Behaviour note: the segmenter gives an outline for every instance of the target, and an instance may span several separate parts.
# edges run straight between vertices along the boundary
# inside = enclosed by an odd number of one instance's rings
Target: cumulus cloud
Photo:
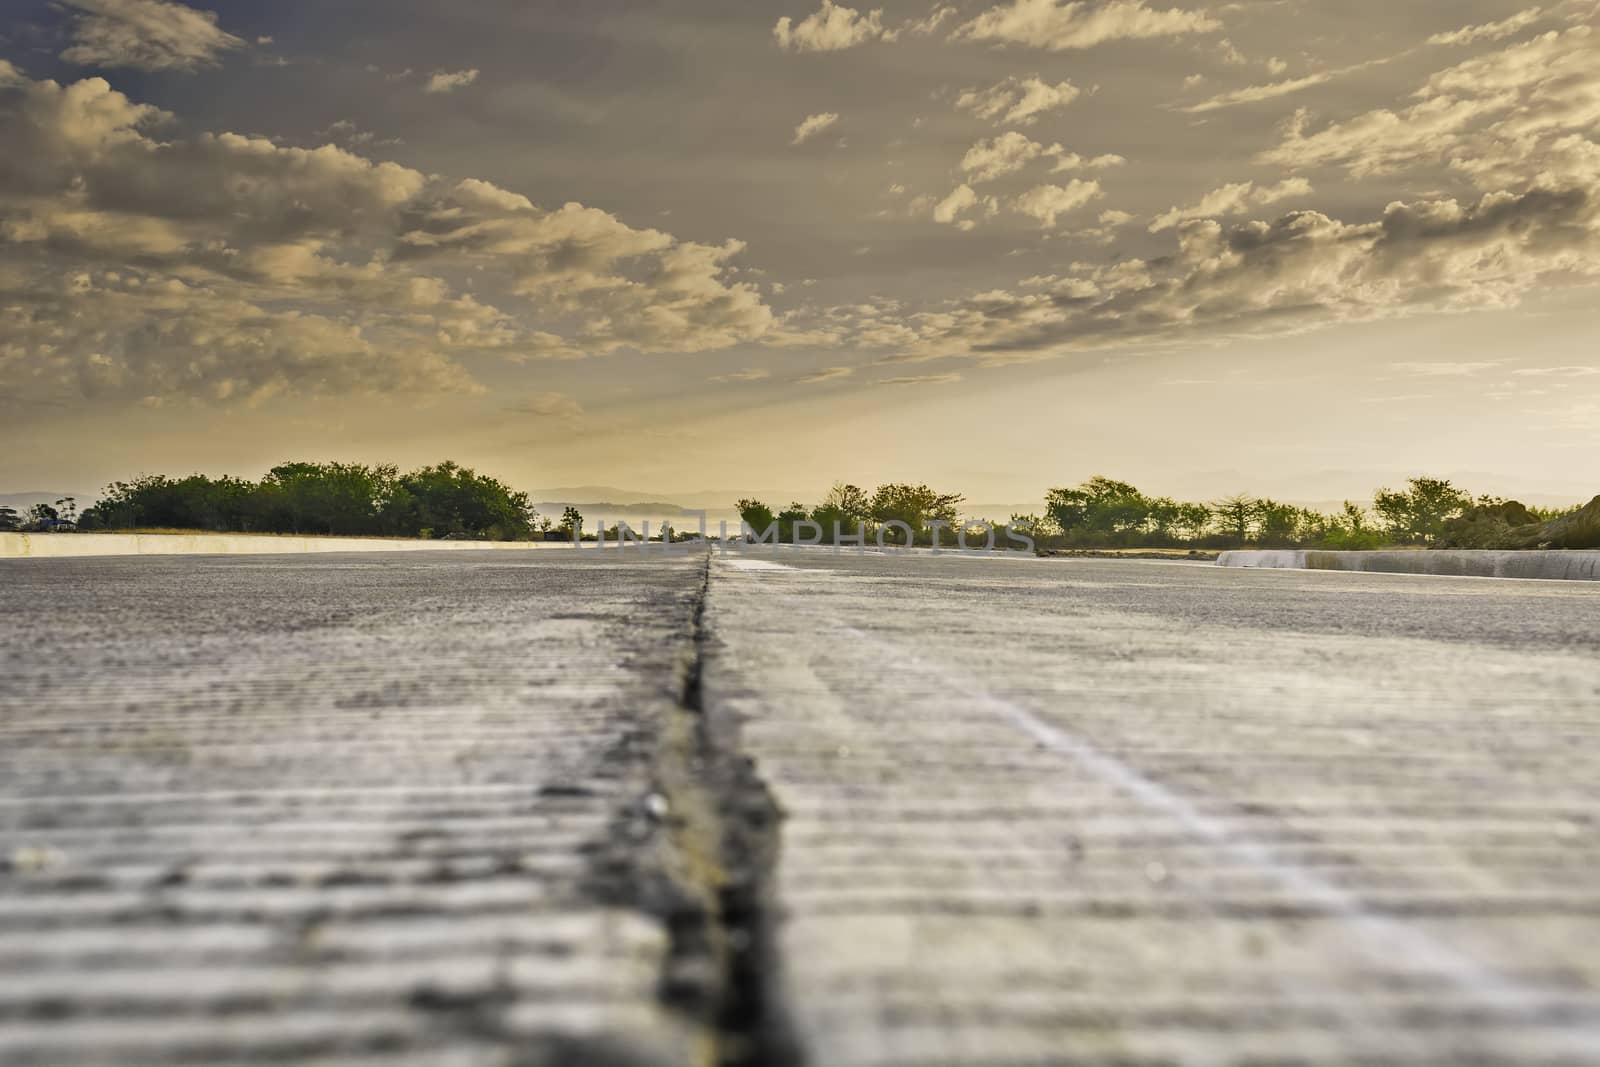
[[[477,69],[467,69],[453,72],[439,70],[434,72],[423,86],[424,92],[431,94],[441,94],[448,93],[471,84],[477,80],[481,71]]]
[[[702,350],[758,339],[773,319],[754,286],[726,279],[740,242],[707,245],[627,225],[613,215],[572,202],[550,211],[509,190],[470,179],[453,183],[331,145],[309,150],[231,133],[155,137],[171,117],[92,78],[68,85],[32,80],[0,60],[0,254],[1,306],[11,318],[0,334],[10,381],[53,381],[57,388],[230,400],[262,398],[294,391],[475,389],[456,356],[477,351],[512,358],[581,356],[628,348],[644,351]],[[467,293],[446,279],[470,272],[484,297]]]
[[[1019,171],[1035,160],[1049,158],[1055,161],[1052,174],[1086,169],[1097,170],[1121,166],[1127,162],[1122,156],[1106,154],[1087,159],[1075,153],[1069,152],[1058,143],[1043,145],[1016,131],[1008,131],[993,138],[981,139],[971,146],[960,161],[959,167],[968,182],[974,184],[988,182]]]
[[[823,0],[822,7],[816,12],[797,23],[787,16],[778,19],[773,29],[773,35],[780,48],[797,52],[838,51],[881,39],[892,40],[896,34],[883,28],[881,10],[873,10],[864,15],[854,9],[836,4],[831,0]]]
[[[839,114],[830,112],[809,115],[795,127],[791,144],[797,146],[835,125],[840,119]]]
[[[947,20],[959,16],[959,11],[953,6],[941,4],[936,6],[925,18],[910,21],[903,26],[904,30],[917,35],[928,35],[937,31]]]
[[[1049,184],[1039,185],[1018,196],[1011,204],[1015,210],[1039,221],[1044,229],[1054,229],[1058,216],[1072,211],[1102,197],[1103,193],[1098,182],[1074,179],[1065,186]]]
[[[979,140],[966,152],[959,165],[970,183],[979,183],[989,181],[1020,170],[1032,161],[1052,150],[1015,131],[1009,131],[996,137]],[[1060,146],[1053,146],[1054,151],[1060,153]]]
[[[1273,185],[1259,185],[1250,181],[1228,184],[1211,191],[1194,204],[1186,207],[1175,207],[1154,219],[1149,227],[1150,233],[1157,233],[1192,219],[1213,218],[1242,213],[1252,207],[1268,205],[1293,197],[1309,196],[1313,191],[1310,181],[1295,176]]]
[[[998,200],[991,196],[980,196],[967,184],[961,184],[945,197],[931,206],[933,221],[945,224],[952,224],[963,230],[970,230],[976,226],[975,220],[962,218],[966,211],[981,207],[986,214],[991,215],[998,211]]]
[[[1069,172],[1082,169],[1097,170],[1109,169],[1125,165],[1127,161],[1124,157],[1114,154],[1104,154],[1090,158],[1084,158],[1075,153],[1067,153],[1060,149],[1060,145],[1052,145],[1045,154],[1054,156],[1056,160],[1051,173]]]
[[[1593,179],[1586,185],[1537,186],[1522,192],[1493,192],[1468,205],[1449,199],[1393,203],[1373,222],[1346,223],[1314,211],[1294,212],[1271,222],[1253,221],[1226,228],[1211,219],[1179,224],[1177,252],[1153,261],[1127,260],[1105,266],[1075,264],[1065,277],[1040,279],[1038,288],[1018,294],[999,289],[975,295],[953,308],[908,317],[905,326],[915,339],[896,341],[903,358],[934,358],[965,354],[991,363],[1038,357],[1056,352],[1183,339],[1189,344],[1235,336],[1281,334],[1424,311],[1457,311],[1511,306],[1550,277],[1600,276],[1600,197]]]
[[[955,107],[998,125],[1028,126],[1037,121],[1040,115],[1066,107],[1080,95],[1081,91],[1067,80],[1051,85],[1034,74],[1023,78],[1011,77],[986,89],[967,89],[956,98]]]
[[[952,35],[953,39],[1028,46],[1057,51],[1085,49],[1113,40],[1163,37],[1215,31],[1222,23],[1202,11],[1175,9],[1154,10],[1140,0],[1116,0],[1098,5],[1081,0],[1012,0],[1010,4],[997,5],[958,27]]]
[[[73,23],[73,44],[62,53],[62,58],[78,65],[158,71],[193,71],[216,64],[221,53],[244,46],[245,41],[219,28],[216,13],[194,9],[172,0],[62,0],[78,12]]]
[[[193,284],[136,272],[70,270],[33,273],[24,282],[0,270],[0,376],[23,396],[161,400],[191,398],[213,402],[255,404],[289,393],[330,395],[385,392],[430,395],[479,389],[461,367],[427,345],[382,345],[338,317],[269,307],[229,293],[225,287]]]
[[[943,223],[953,223],[959,215],[978,202],[977,194],[968,185],[964,184],[959,186],[933,208],[934,220]]]

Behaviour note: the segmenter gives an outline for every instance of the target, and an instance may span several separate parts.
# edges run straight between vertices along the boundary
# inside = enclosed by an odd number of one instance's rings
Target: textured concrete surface
[[[1591,1064],[1600,1060],[1600,588],[1591,585],[1218,568],[1199,564],[803,553],[667,556],[618,552],[0,561],[0,1052],[5,1066],[86,1064],[724,1065],[1299,1064]]]
[[[460,551],[558,549],[572,550],[571,544],[520,542],[427,541],[399,539],[221,534],[44,534],[0,533],[0,558],[63,558],[142,555],[267,555],[321,553],[359,553],[413,551]]]
[[[566,553],[450,553],[401,557],[235,558],[0,562],[0,922],[0,1064],[12,1065],[303,1063],[457,1065],[704,1062],[705,1038],[683,1013],[663,1010],[656,992],[671,949],[666,925],[604,885],[595,863],[622,835],[636,854],[653,849],[652,781],[659,733],[674,709],[704,565],[693,559],[644,562]]]
[[[1306,550],[1224,551],[1217,560],[1218,566],[1240,568],[1299,569],[1408,574],[1456,577],[1488,577],[1545,580],[1577,580],[1600,581],[1600,551],[1545,551],[1436,550],[1351,552]]]
[[[795,557],[714,563],[704,686],[710,703],[747,716],[742,740],[786,816],[774,891],[786,914],[778,939],[783,1003],[814,1064],[1575,1064],[1600,1062],[1600,825],[1600,597],[1592,586],[1232,570],[1188,564]]]

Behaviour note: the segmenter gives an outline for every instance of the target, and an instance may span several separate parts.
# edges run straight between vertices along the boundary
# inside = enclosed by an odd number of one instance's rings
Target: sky
[[[525,488],[612,485],[663,497],[749,492],[815,499],[833,483],[911,480],[1018,507],[1097,473],[1191,500],[1246,490],[1301,501],[1341,500],[1422,471],[1531,501],[1589,499],[1600,479],[1600,0],[1559,0],[1539,6],[1473,1],[884,0],[882,8],[809,0],[274,0],[6,0],[0,64],[0,490],[87,490],[143,472],[256,475],[287,458],[420,464],[450,457]]]

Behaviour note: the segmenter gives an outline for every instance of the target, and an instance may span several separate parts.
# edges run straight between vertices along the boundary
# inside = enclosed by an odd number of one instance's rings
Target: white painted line
[[[1276,879],[1290,891],[1344,921],[1385,959],[1409,960],[1447,980],[1487,1009],[1513,1008],[1531,1016],[1571,1001],[1514,981],[1403,920],[1370,911],[1359,898],[1278,855],[1269,845],[1233,831],[1222,821],[1200,811],[1190,801],[1085,740],[1047,722],[1026,707],[993,694],[974,679],[907,652],[894,643],[853,626],[840,625],[840,631],[883,650],[884,656],[924,675],[933,674],[945,679],[950,688],[986,708],[1051,752],[1066,757],[1103,782],[1130,794],[1149,808],[1166,815],[1203,840],[1221,848],[1240,861]],[[1592,1055],[1600,1044],[1600,1027],[1586,1021],[1569,1032],[1583,1055]],[[1350,1020],[1368,1029],[1366,1020]]]
[[[775,571],[790,571],[798,569],[790,565],[774,562],[767,560],[742,557],[721,557],[720,561],[737,570],[748,572]]]

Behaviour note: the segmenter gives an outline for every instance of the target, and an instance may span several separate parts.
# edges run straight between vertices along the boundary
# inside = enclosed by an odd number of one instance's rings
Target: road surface
[[[2,1064],[795,1064],[1589,1064],[1600,1058],[1600,589],[1578,584],[1230,570],[1178,563],[749,552],[723,557],[598,553],[0,561],[0,1052]]]

